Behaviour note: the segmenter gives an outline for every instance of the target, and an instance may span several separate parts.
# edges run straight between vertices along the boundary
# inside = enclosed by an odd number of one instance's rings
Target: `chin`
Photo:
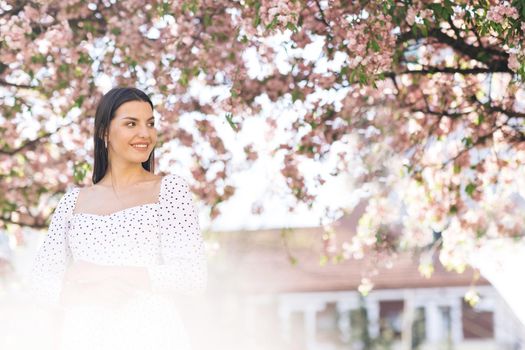
[[[140,157],[141,156],[130,157],[129,156],[128,161],[133,162],[142,163],[148,161],[150,154],[146,155],[148,156],[144,156]]]

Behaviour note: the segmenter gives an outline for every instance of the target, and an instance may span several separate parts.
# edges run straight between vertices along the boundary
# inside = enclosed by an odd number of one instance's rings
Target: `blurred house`
[[[418,270],[419,260],[408,255],[398,256],[391,266],[366,257],[360,260],[348,259],[335,264],[328,261],[324,266],[320,266],[320,254],[323,245],[322,228],[300,228],[292,230],[266,230],[246,232],[223,232],[211,234],[208,243],[219,248],[210,260],[209,304],[205,318],[215,325],[216,337],[212,342],[220,347],[251,349],[457,349],[521,349],[524,328],[493,287],[485,279],[476,277],[475,271],[468,270],[461,274],[446,271],[438,262],[431,278],[424,278]],[[335,225],[339,243],[351,236],[358,216],[354,213],[339,220]],[[357,291],[365,272],[375,269],[379,273],[372,278],[373,289],[365,298]],[[473,308],[463,300],[472,283],[481,299]],[[201,348],[208,346],[214,334],[209,333]]]

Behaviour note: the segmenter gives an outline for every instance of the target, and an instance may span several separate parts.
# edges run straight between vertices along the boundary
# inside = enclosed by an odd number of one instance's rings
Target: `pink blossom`
[[[509,69],[510,69],[515,72],[520,68],[520,63],[516,54],[515,53],[511,53],[510,55],[509,53],[508,65]]]
[[[23,11],[25,16],[29,21],[34,22],[38,22],[39,18],[40,20],[41,15],[39,11],[33,7],[29,5],[26,5]]]
[[[518,19],[519,15],[516,8],[511,6],[505,5],[497,5],[492,7],[491,7],[487,14],[487,19],[498,23],[502,23],[506,17],[507,18]]]
[[[415,18],[417,14],[417,10],[413,7],[409,7],[407,11],[407,14],[406,19],[407,23],[411,26],[415,23]]]

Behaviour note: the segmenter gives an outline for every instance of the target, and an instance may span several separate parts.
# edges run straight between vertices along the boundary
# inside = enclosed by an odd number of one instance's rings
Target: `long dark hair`
[[[97,107],[94,125],[94,168],[92,178],[93,184],[98,183],[104,176],[108,168],[108,149],[105,147],[104,136],[109,128],[110,123],[115,115],[115,111],[123,104],[130,101],[143,101],[149,103],[153,110],[153,104],[149,97],[142,91],[138,89],[130,87],[115,87],[103,95]],[[142,163],[142,167],[149,172],[154,172],[154,148],[150,154],[148,160]]]

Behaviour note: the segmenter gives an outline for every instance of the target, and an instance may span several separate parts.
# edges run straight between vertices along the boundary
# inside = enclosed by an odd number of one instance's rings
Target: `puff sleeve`
[[[73,190],[68,190],[59,201],[55,210],[52,214],[48,232],[38,250],[35,257],[32,262],[29,278],[29,287],[31,295],[35,297],[37,302],[42,302],[53,305],[58,305],[63,284],[63,278],[66,270],[72,260],[72,256],[68,244],[67,233],[69,229],[69,219],[73,209]]]
[[[207,266],[204,243],[198,221],[198,217],[187,182],[177,175],[169,174],[160,195],[159,226],[160,264],[148,266],[148,270],[152,290],[156,292],[173,292],[187,295],[196,294],[201,294],[205,291],[207,282]]]

